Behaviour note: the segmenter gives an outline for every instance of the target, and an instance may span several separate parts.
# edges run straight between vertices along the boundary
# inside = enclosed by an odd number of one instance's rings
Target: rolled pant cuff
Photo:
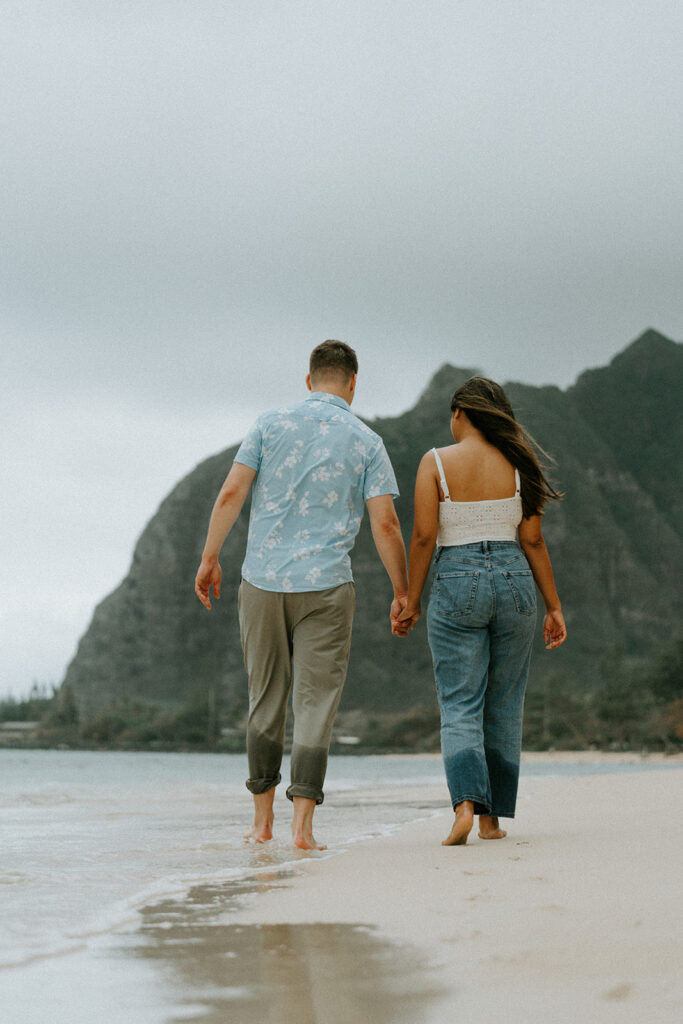
[[[474,813],[477,815],[485,815],[492,816],[491,808],[489,803],[471,795],[465,794],[452,799],[452,806],[455,811],[456,806],[465,801],[473,802],[474,806]]]
[[[311,785],[295,783],[289,786],[285,793],[288,799],[292,800],[296,797],[301,797],[314,800],[317,805],[323,804],[324,795],[321,789]]]
[[[252,794],[256,795],[263,794],[279,784],[281,780],[281,775],[279,772],[277,775],[269,778],[264,778],[248,779],[246,782],[246,787]]]

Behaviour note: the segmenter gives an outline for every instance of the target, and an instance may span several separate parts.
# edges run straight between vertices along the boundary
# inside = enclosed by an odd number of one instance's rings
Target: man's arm
[[[220,599],[220,589],[222,573],[218,558],[222,546],[240,512],[257,473],[254,469],[241,463],[235,462],[221,488],[213,508],[201,562],[195,581],[195,593],[206,608],[211,609],[210,595],[212,586],[216,600]]]
[[[402,534],[391,495],[386,494],[368,499],[366,503],[373,537],[378,553],[391,581],[394,593],[394,598],[391,608],[391,620],[395,621],[405,605],[408,586],[406,555]]]

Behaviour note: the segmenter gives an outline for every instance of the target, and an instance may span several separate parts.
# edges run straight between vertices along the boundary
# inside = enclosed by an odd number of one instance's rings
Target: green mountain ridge
[[[680,453],[683,448],[683,420],[677,398],[683,376],[683,346],[649,329],[604,367],[585,371],[568,390],[514,383],[504,385],[519,418],[555,461],[550,476],[567,497],[549,507],[543,523],[569,628],[569,642],[556,652],[543,651],[540,630],[529,683],[530,696],[556,685],[578,694],[601,686],[605,657],[615,656],[634,666],[654,658],[678,627],[680,591],[676,566],[683,554]],[[210,614],[195,599],[193,583],[214,498],[230,466],[236,445],[201,462],[169,493],[140,536],[127,577],[97,606],[63,683],[75,696],[82,719],[135,699],[171,709],[217,692],[225,722],[238,726],[244,713],[246,686],[237,625],[236,600],[249,513],[245,508],[222,552],[223,595]],[[347,714],[403,713],[436,706],[424,620],[406,641],[391,637],[388,626],[390,587],[364,520],[352,557],[358,599],[350,666],[341,708]],[[413,408],[398,416],[369,422],[382,435],[397,474],[401,497],[395,502],[407,543],[412,529],[412,490],[418,461],[428,448],[449,443],[450,398],[456,387],[475,371],[444,365],[437,371]]]

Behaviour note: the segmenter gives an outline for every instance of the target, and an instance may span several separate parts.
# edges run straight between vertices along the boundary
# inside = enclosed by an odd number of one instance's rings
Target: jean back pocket
[[[503,575],[512,593],[517,611],[521,614],[534,615],[536,611],[536,589],[531,569],[524,570],[502,570]]]
[[[479,584],[480,570],[472,571],[438,572],[435,582],[437,593],[436,609],[438,614],[448,617],[457,618],[471,614],[473,610]]]

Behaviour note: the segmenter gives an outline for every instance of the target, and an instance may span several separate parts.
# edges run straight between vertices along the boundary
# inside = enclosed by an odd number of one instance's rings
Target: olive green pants
[[[349,582],[328,590],[291,593],[265,591],[243,580],[240,586],[238,604],[241,641],[249,680],[249,712],[247,734],[247,748],[250,776],[246,784],[251,793],[263,794],[280,782],[288,698],[291,689],[294,723],[291,763],[291,782],[286,796],[314,799],[319,805],[323,800],[323,788],[333,724],[347,673],[355,599],[354,584]]]

